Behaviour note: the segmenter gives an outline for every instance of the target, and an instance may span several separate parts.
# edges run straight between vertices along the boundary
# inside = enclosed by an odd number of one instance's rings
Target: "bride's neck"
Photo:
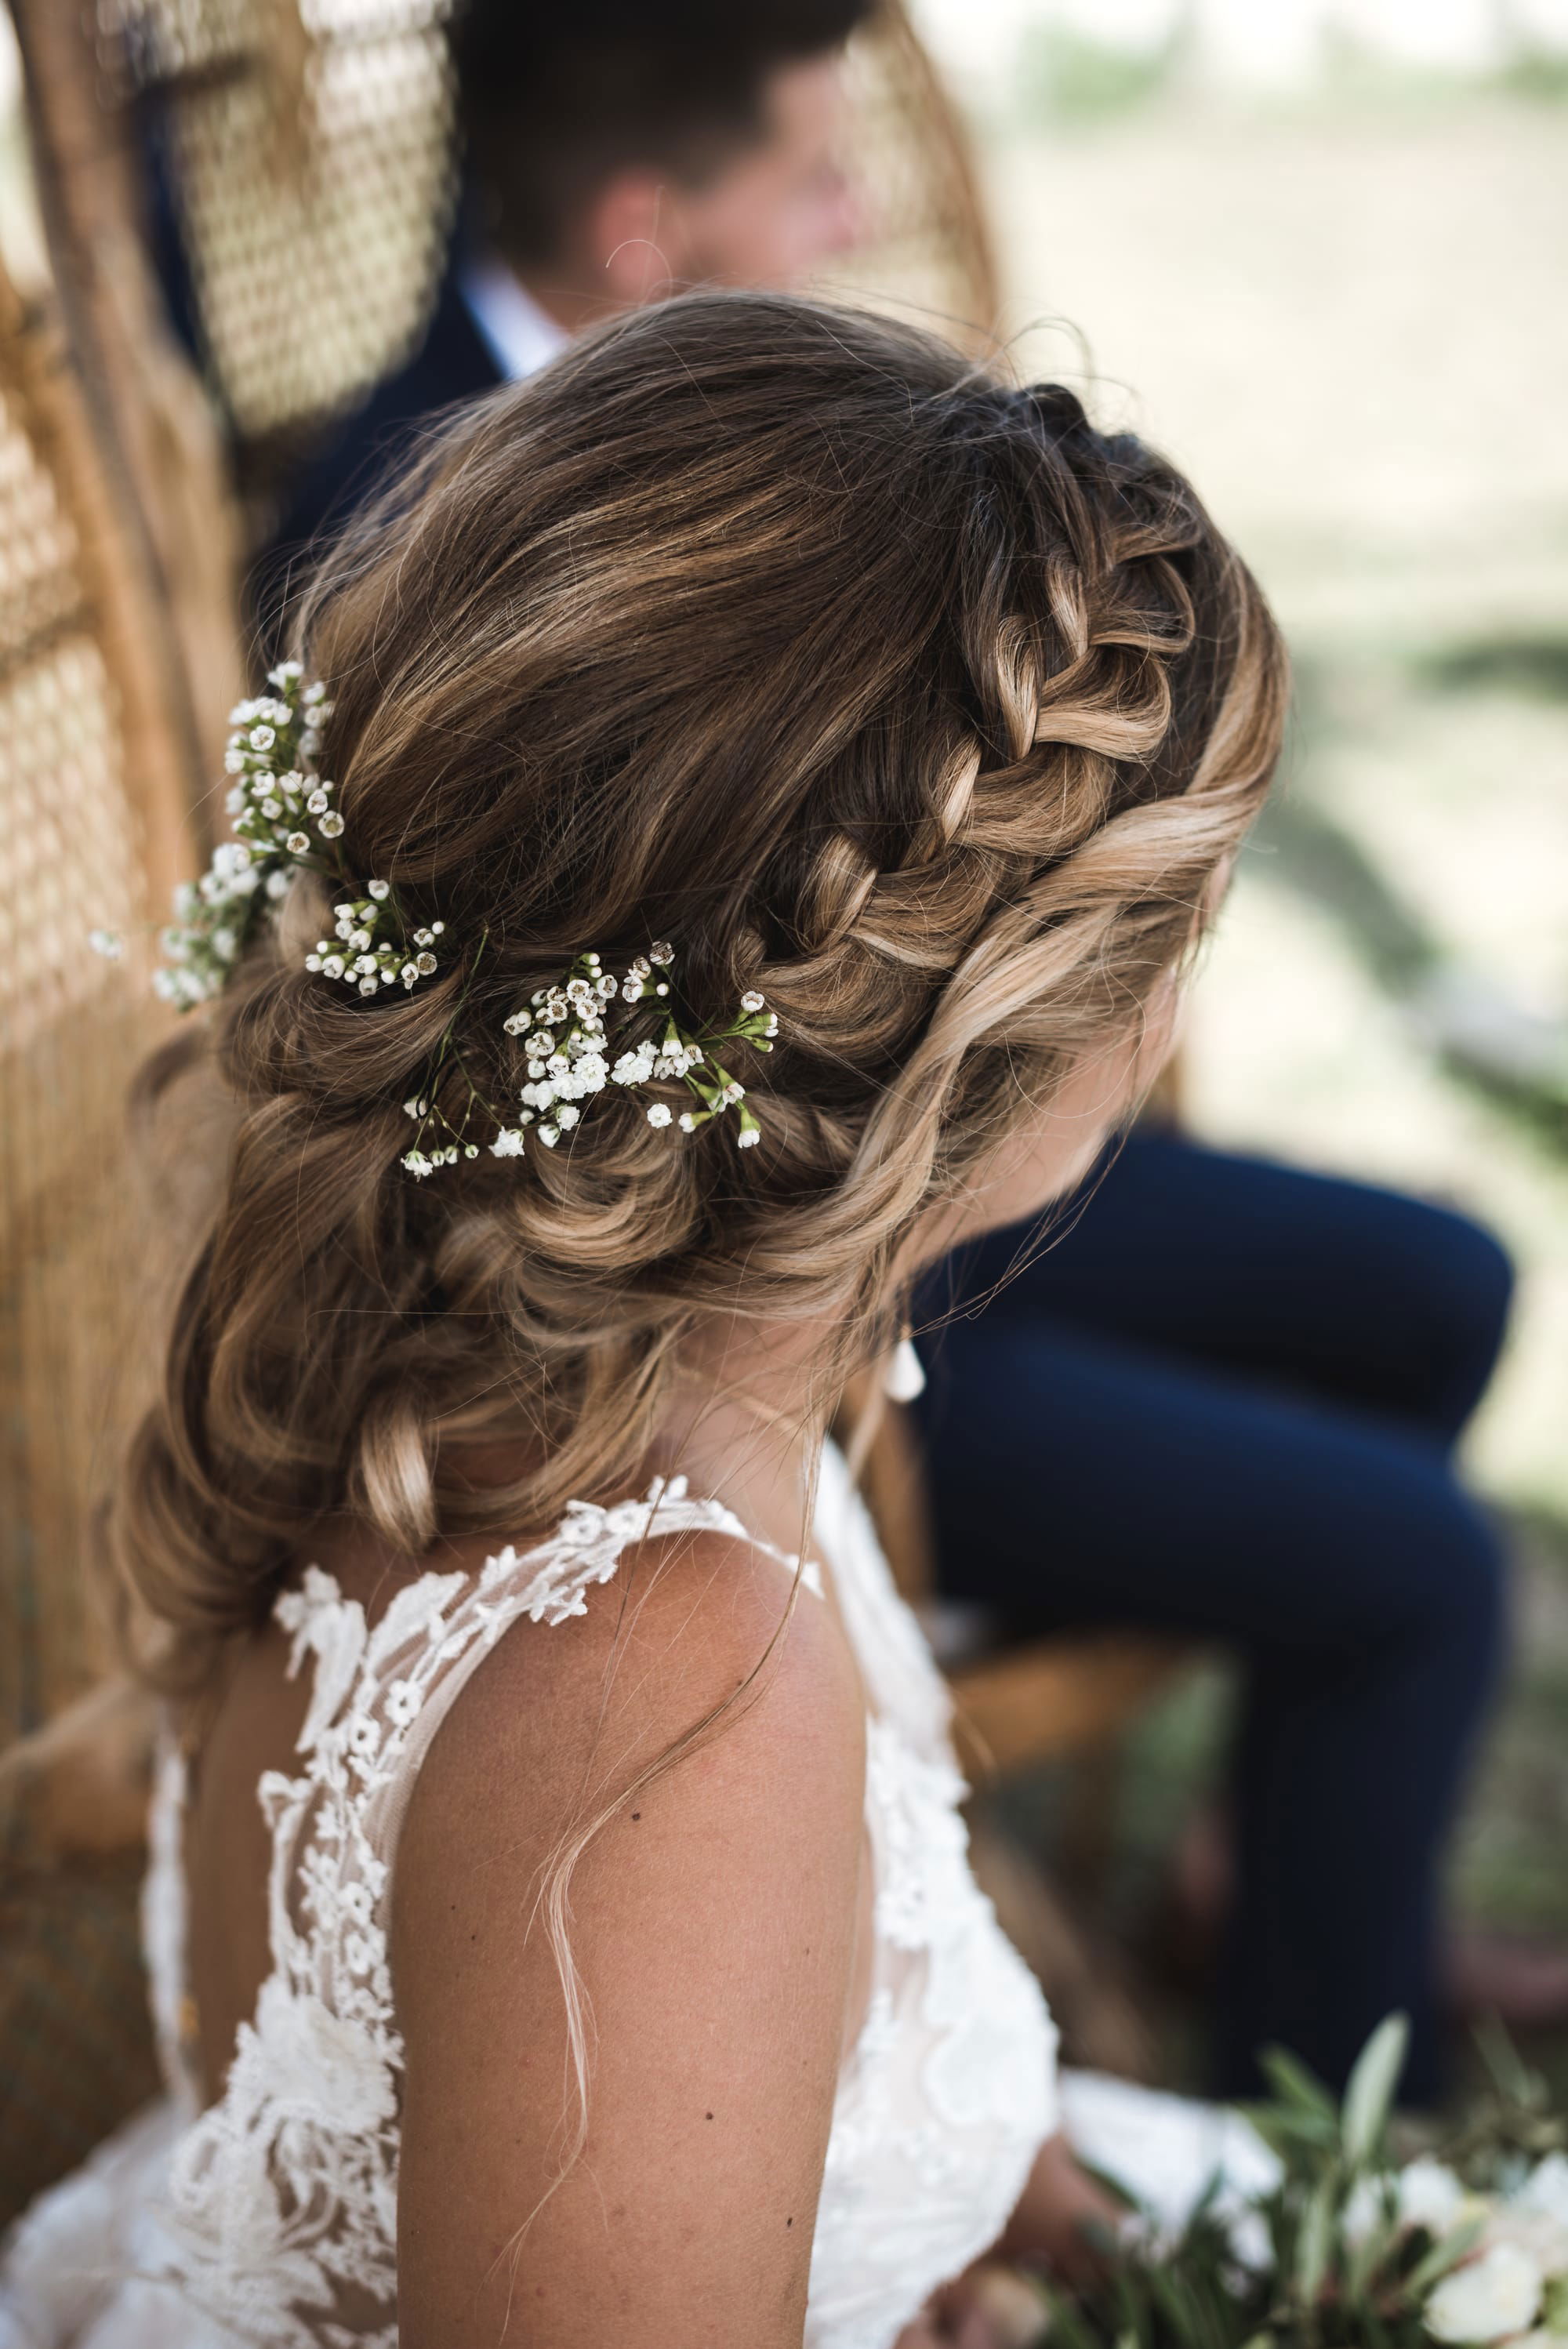
[[[694,1485],[720,1495],[746,1523],[793,1548],[800,1539],[800,1518],[833,1398],[822,1386],[820,1371],[830,1333],[818,1325],[735,1320],[708,1329],[689,1343],[682,1358],[659,1435],[659,1447],[671,1468],[686,1475]]]
[[[816,1458],[835,1397],[824,1389],[820,1366],[830,1354],[832,1332],[826,1325],[746,1320],[738,1318],[709,1326],[688,1340],[667,1380],[665,1403],[646,1454],[631,1477],[645,1485],[649,1476],[684,1475],[696,1493],[722,1500],[752,1532],[792,1551],[803,1539],[806,1504],[812,1486]],[[474,1486],[507,1486],[521,1482],[540,1462],[535,1444],[490,1437],[466,1444],[461,1454],[463,1477]],[[576,1496],[588,1501],[622,1498],[624,1492],[583,1492]]]

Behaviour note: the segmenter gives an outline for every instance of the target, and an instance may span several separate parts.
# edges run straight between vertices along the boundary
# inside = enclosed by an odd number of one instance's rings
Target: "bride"
[[[265,697],[235,713],[229,844],[182,905],[165,991],[206,1009],[148,1079],[158,1117],[222,1162],[114,1523],[171,1722],[155,1805],[147,1940],[170,2095],[23,2221],[0,2282],[0,2340],[122,2349],[366,2344],[531,2349],[892,2349],[965,2325],[962,2273],[985,2251],[1068,2263],[1095,2195],[1062,2146],[1048,2015],[968,1873],[943,1687],[823,1429],[849,1375],[889,1352],[922,1264],[1070,1190],[1159,1068],[1178,984],[1265,788],[1282,726],[1284,660],[1261,595],[1181,477],[1133,439],[1097,434],[1068,391],[1005,386],[916,332],[784,298],[706,295],[632,316],[450,425],[325,567]]]

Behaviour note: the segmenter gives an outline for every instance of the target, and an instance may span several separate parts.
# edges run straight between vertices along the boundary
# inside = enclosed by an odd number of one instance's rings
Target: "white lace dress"
[[[147,1951],[170,2094],[26,2216],[0,2271],[0,2349],[388,2349],[396,2341],[396,2222],[402,2053],[386,1953],[397,1835],[424,1753],[473,1669],[511,1624],[580,1615],[648,1527],[743,1532],[728,1511],[674,1481],[638,1504],[573,1507],[552,1539],[522,1555],[506,1548],[478,1573],[428,1573],[402,1591],[376,1627],[316,1568],[277,1604],[296,1667],[311,1659],[315,1678],[295,1775],[268,1772],[257,1791],[272,1836],[270,1971],[217,2104],[201,2114],[179,2054],[184,1937],[179,1761],[165,1762],[157,1789],[145,1915]],[[928,2296],[996,2238],[1056,2118],[1055,2032],[1035,1981],[1003,1936],[969,1869],[945,1690],[914,1619],[899,1599],[841,1459],[827,1453],[816,1532],[869,1692],[866,1820],[874,1868],[874,1965],[869,2014],[839,2082],[812,2255],[805,2340],[810,2349],[887,2349]]]

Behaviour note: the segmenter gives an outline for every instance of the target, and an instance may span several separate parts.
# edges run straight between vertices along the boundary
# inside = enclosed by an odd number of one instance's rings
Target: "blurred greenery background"
[[[1509,1353],[1468,1452],[1473,1479],[1512,1525],[1519,1569],[1517,1661],[1454,1856],[1460,1913],[1505,1932],[1568,1936],[1568,9],[1462,0],[1194,1],[925,0],[916,13],[969,107],[1004,255],[1012,331],[1026,372],[1086,383],[1098,419],[1131,423],[1187,467],[1264,583],[1295,647],[1298,699],[1283,792],[1243,864],[1191,1014],[1185,1065],[1187,1115],[1206,1137],[1384,1180],[1465,1206],[1505,1238],[1522,1274]],[[1189,1684],[1138,1736],[1117,1884],[1124,1921],[1150,1928],[1173,1835],[1217,1766],[1229,1692],[1222,1671]],[[1047,1780],[1021,1795],[1024,1825],[1048,1823],[1058,1790]],[[1568,2034],[1540,2052],[1568,2081]]]

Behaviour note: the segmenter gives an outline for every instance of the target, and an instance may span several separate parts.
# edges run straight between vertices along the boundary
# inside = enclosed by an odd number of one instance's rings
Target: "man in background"
[[[858,222],[841,160],[843,46],[872,12],[872,0],[477,0],[458,14],[451,36],[466,174],[461,223],[437,307],[418,352],[345,423],[293,488],[261,572],[260,608],[271,612],[315,536],[359,501],[409,427],[436,410],[532,372],[591,324],[696,283],[791,288],[854,242]]]

